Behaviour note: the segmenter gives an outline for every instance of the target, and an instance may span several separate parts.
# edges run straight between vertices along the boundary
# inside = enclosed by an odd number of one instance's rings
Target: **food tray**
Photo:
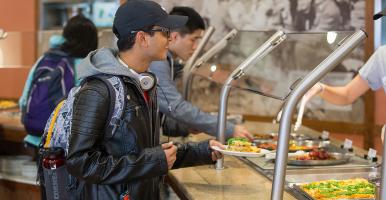
[[[293,160],[290,158],[289,158],[287,163],[288,165],[303,166],[321,166],[334,165],[338,165],[348,163],[351,157],[341,153],[333,152],[329,152],[330,153],[328,154],[336,159],[330,160]]]
[[[303,141],[295,141],[291,144],[289,145],[289,149],[288,151],[292,153],[295,152],[300,151],[304,151],[306,152],[311,151],[315,149],[326,148],[329,146],[329,142],[315,141],[310,140],[307,140]],[[277,149],[277,143],[276,141],[266,142],[257,142],[255,141],[254,143],[257,147],[265,149],[272,151]]]
[[[330,141],[316,140],[299,140],[301,141],[296,141],[295,144],[299,146],[313,146],[324,147],[328,147],[330,145]]]
[[[5,111],[18,108],[18,106],[17,102],[10,100],[0,100],[0,111]]]
[[[254,136],[253,142],[256,143],[274,142],[278,141],[277,140],[278,134],[276,133],[270,133],[268,134],[256,134],[252,135]]]
[[[290,134],[291,138],[292,139],[297,141],[310,140],[314,140],[317,139],[310,136],[305,134],[296,133],[292,133]]]
[[[278,138],[278,133],[271,133],[267,134],[256,134],[254,135],[255,137],[253,141],[255,143],[273,142],[276,142]],[[305,134],[295,133],[291,133],[290,136],[290,140],[301,141],[321,141],[321,140]]]
[[[300,194],[304,196],[305,199],[310,200],[318,200],[316,199],[311,196],[300,187],[299,186],[299,185],[294,184],[290,187],[294,190]],[[377,200],[374,198],[352,198],[350,199],[346,198],[343,198],[339,199],[333,199],[336,200]]]
[[[310,200],[316,200],[306,192],[301,188],[300,189],[299,185],[293,184],[291,187],[292,189],[304,196],[305,199]]]

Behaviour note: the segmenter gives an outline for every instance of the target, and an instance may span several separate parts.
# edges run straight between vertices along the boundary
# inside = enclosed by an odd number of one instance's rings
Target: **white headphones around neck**
[[[141,88],[145,91],[146,91],[150,90],[156,86],[156,76],[151,73],[147,72],[142,72],[144,73],[139,74],[134,70],[129,67],[128,66],[128,65],[124,63],[122,59],[118,56],[117,57],[120,63],[129,69],[131,73],[135,75],[140,84]]]
[[[153,74],[146,72],[139,74],[132,69],[129,68],[129,69],[137,78],[140,84],[141,88],[145,91],[151,90],[151,89],[155,87],[156,83],[156,78]]]

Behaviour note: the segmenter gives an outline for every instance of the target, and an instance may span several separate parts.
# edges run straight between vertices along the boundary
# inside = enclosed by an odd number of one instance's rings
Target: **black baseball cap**
[[[144,0],[129,0],[121,5],[116,12],[113,24],[113,31],[117,38],[124,38],[129,36],[132,31],[138,31],[148,27],[157,25],[158,26],[173,29],[181,27],[185,25],[189,17],[184,16],[174,15],[170,15],[157,3],[152,1]]]

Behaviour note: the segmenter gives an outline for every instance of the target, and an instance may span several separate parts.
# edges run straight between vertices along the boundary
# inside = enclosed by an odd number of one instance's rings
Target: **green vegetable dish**
[[[239,137],[234,137],[236,138],[232,138],[228,139],[227,143],[228,145],[232,145],[238,142],[249,142],[248,139]]]
[[[357,178],[359,179],[337,180],[332,180],[316,182],[305,184],[300,186],[305,192],[315,199],[320,200],[343,199],[371,199],[375,197],[375,186],[369,182],[365,179]]]
[[[237,137],[235,138],[231,138],[227,141],[228,145],[227,150],[231,151],[240,152],[257,153],[258,153],[262,150],[261,149],[257,147],[252,145],[252,143],[247,140],[249,139]]]

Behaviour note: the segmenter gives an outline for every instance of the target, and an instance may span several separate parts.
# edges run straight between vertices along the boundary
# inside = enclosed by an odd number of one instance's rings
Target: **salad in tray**
[[[375,185],[362,178],[356,178],[358,179],[336,180],[330,180],[314,182],[297,186],[314,199],[319,200],[327,200],[350,199],[375,199]]]

